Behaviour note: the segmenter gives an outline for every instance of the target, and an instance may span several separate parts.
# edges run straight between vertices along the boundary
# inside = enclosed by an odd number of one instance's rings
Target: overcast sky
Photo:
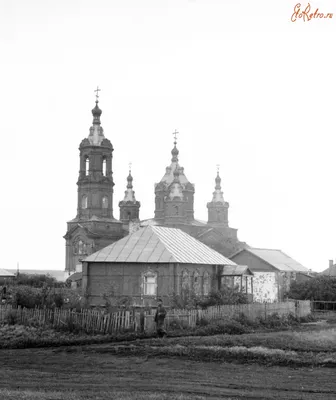
[[[114,146],[113,170],[115,183],[114,216],[119,219],[118,202],[123,198],[129,162],[133,164],[134,189],[141,204],[140,219],[152,218],[154,213],[154,183],[160,180],[170,162],[174,129],[179,130],[178,144],[180,163],[190,181],[195,184],[195,217],[207,220],[206,202],[211,201],[217,164],[219,164],[225,200],[230,203],[229,216],[230,227],[238,228],[238,238],[255,247],[280,248],[308,268],[319,272],[328,267],[328,259],[336,258],[335,236],[336,218],[335,154],[336,58],[336,4],[333,0],[311,1],[311,10],[335,14],[333,19],[291,20],[296,1],[206,0],[93,0],[10,0],[1,0],[0,27],[1,68],[2,182],[1,199],[2,221],[2,268],[15,268],[18,261],[21,269],[64,269],[66,222],[76,217],[79,162],[78,144],[89,134],[97,84],[101,88],[99,105],[103,112],[101,119],[105,134]]]

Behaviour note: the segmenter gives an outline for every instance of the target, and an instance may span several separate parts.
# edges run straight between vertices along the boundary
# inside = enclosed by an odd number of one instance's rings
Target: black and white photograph
[[[205,399],[336,400],[336,75],[336,1],[253,0],[0,0],[0,49],[2,130],[1,163],[2,255],[0,269],[0,400],[201,400]]]

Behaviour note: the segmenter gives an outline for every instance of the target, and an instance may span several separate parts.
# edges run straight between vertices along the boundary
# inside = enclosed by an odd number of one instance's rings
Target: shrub
[[[206,308],[210,306],[225,305],[246,304],[248,303],[248,299],[247,295],[241,292],[238,287],[231,288],[231,287],[226,286],[220,290],[212,290],[208,296],[207,296],[198,303],[202,308]]]
[[[300,282],[292,281],[290,289],[287,295],[289,298],[299,300],[311,300],[332,301],[336,301],[336,277],[323,276],[319,276],[304,282]]]

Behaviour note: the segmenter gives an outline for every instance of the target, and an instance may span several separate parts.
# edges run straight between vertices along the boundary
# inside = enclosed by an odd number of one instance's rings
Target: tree
[[[307,281],[298,283],[299,282],[292,282],[289,292],[287,294],[288,298],[292,299],[301,300],[311,300],[332,301],[336,301],[336,277],[322,276],[318,276]]]

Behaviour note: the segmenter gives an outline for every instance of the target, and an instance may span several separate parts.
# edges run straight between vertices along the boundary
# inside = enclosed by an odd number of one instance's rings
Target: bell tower
[[[213,193],[213,197],[211,202],[207,203],[208,213],[208,223],[214,226],[223,227],[228,227],[228,213],[229,203],[224,200],[223,193],[221,190],[221,179],[219,175],[219,166],[217,166],[217,175],[215,181],[216,183],[215,190]]]
[[[119,202],[120,214],[120,221],[124,224],[129,224],[129,222],[139,222],[139,216],[140,202],[136,201],[135,194],[133,187],[133,178],[131,174],[131,163],[129,166],[129,174],[127,178],[127,187],[125,193],[124,199]]]
[[[125,234],[122,227],[122,223],[113,218],[113,189],[112,154],[114,149],[110,141],[105,137],[100,118],[102,114],[102,110],[98,107],[99,99],[99,87],[96,91],[96,104],[92,111],[93,119],[92,125],[90,128],[88,137],[82,140],[79,147],[79,174],[77,184],[77,214],[75,218],[67,223],[68,227],[65,237],[66,241],[66,274],[69,275],[74,272],[78,271],[81,267],[81,261],[87,256],[123,237]]]

